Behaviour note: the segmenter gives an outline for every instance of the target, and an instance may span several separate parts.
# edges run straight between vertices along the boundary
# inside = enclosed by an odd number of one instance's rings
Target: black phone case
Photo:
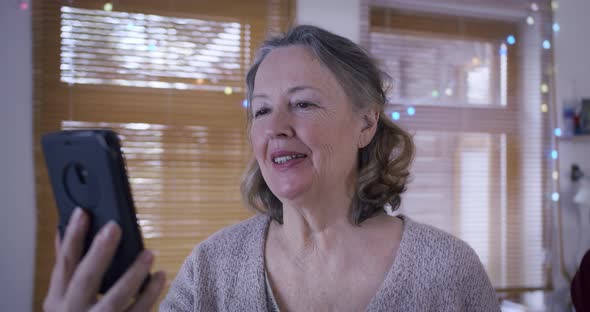
[[[109,268],[103,278],[100,289],[100,293],[105,293],[124,273],[144,248],[129,185],[119,140],[117,134],[110,130],[71,130],[45,134],[42,138],[42,146],[51,183],[59,214],[58,230],[62,238],[70,217],[76,207],[82,207],[90,216],[90,223],[89,232],[86,238],[84,254],[86,254],[95,235],[108,221],[113,220],[119,224],[122,230],[121,240]]]

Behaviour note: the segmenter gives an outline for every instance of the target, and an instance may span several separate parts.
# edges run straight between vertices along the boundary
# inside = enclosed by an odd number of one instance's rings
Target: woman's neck
[[[306,200],[290,201],[283,201],[283,225],[280,227],[281,235],[288,240],[289,247],[296,250],[313,246],[322,248],[329,247],[338,235],[341,235],[353,227],[349,221],[351,198],[340,192],[341,196],[336,196],[336,194],[319,194],[313,198],[307,198]]]
[[[342,248],[350,249],[351,244],[359,243],[364,237],[363,233],[372,228],[379,218],[372,218],[363,222],[362,227],[351,223],[350,215],[352,199],[344,195],[323,194],[319,200],[307,201],[314,204],[305,204],[300,202],[296,204],[287,202],[283,206],[283,225],[274,227],[282,246],[292,255],[309,255],[313,253],[326,254],[333,254]]]

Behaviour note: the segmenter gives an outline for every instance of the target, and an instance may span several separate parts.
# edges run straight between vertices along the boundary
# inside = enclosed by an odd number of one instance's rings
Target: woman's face
[[[363,118],[353,111],[351,102],[331,71],[327,68],[304,46],[291,46],[277,49],[269,53],[261,64],[257,72],[251,106],[253,115],[250,135],[255,155],[265,181],[273,193],[282,201],[300,202],[304,203],[334,191],[346,192],[346,185],[356,170],[357,162],[357,154],[363,129]]]

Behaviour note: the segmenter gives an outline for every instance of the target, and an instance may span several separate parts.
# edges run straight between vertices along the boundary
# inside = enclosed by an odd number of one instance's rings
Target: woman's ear
[[[376,132],[380,114],[379,112],[371,109],[362,114],[363,123],[363,127],[360,134],[359,139],[358,147],[359,149],[363,148],[369,144],[373,138]]]

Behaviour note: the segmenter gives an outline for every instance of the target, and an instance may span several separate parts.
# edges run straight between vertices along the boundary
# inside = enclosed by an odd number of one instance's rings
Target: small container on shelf
[[[566,137],[571,137],[575,135],[576,127],[576,119],[575,108],[571,106],[567,106],[563,108],[563,123],[562,136],[568,138]]]
[[[582,101],[580,109],[578,115],[577,113],[578,121],[575,134],[580,135],[590,135],[590,98],[585,98],[587,99],[582,99]]]

